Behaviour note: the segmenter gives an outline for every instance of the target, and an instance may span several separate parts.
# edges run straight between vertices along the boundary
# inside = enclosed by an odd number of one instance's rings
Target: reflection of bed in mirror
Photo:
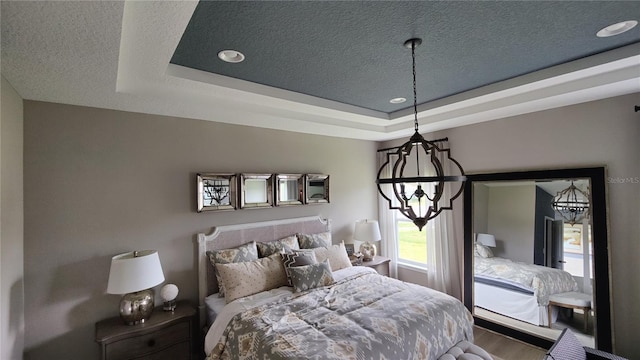
[[[474,261],[474,294],[475,306],[522,321],[535,325],[548,326],[548,304],[550,295],[578,290],[578,285],[569,272],[548,267],[512,261],[504,258],[475,256]],[[554,319],[557,314],[557,309],[552,312]]]

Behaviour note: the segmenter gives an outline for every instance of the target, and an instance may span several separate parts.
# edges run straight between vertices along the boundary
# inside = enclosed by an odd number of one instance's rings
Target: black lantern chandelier
[[[557,193],[552,204],[553,209],[559,213],[564,219],[568,223],[572,226],[580,222],[588,215],[590,203],[588,193],[584,192],[575,186],[573,179],[569,187]]]
[[[387,153],[385,162],[378,171],[376,184],[380,193],[388,202],[390,209],[399,211],[408,218],[421,230],[428,221],[436,217],[444,210],[451,210],[453,201],[462,193],[465,177],[463,167],[451,156],[449,148],[441,147],[438,143],[445,142],[449,139],[443,139],[432,141],[425,140],[418,130],[415,48],[423,42],[418,37],[406,41],[404,45],[411,49],[412,59],[414,110],[414,128],[415,132],[407,142]],[[445,184],[450,182],[459,182],[459,188],[450,192],[445,192]],[[458,175],[444,174],[448,167],[455,170]],[[382,187],[387,183],[391,187],[384,187],[387,191],[391,190],[392,194],[386,194]],[[443,163],[442,158],[446,162],[450,164]],[[391,177],[381,177],[387,175]],[[415,160],[415,169],[413,164]]]

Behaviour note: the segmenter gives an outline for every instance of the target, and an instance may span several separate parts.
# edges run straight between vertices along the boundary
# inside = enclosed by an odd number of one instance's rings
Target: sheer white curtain
[[[390,210],[389,207],[388,201],[380,195],[378,195],[379,222],[382,239],[380,243],[381,254],[391,259],[389,269],[391,278],[397,278],[397,258],[398,260],[396,221],[396,216],[403,216],[396,210]],[[386,152],[379,152],[377,157],[378,169],[386,162]],[[391,177],[391,170],[388,165],[381,174],[381,177],[386,178]],[[382,187],[386,194],[392,194],[391,185],[383,184]]]
[[[430,288],[449,294],[460,299],[462,298],[462,286],[460,274],[460,270],[462,262],[459,255],[459,250],[462,245],[462,240],[458,241],[454,233],[452,210],[443,210],[440,215],[429,221],[433,222],[432,226],[426,226],[427,232],[427,283]],[[446,154],[438,153],[439,159],[443,165],[443,170],[446,175],[451,173],[448,159],[446,159]],[[445,183],[443,198],[447,201],[444,205],[448,204],[448,200],[451,196],[451,183]],[[453,183],[455,186],[460,183]]]

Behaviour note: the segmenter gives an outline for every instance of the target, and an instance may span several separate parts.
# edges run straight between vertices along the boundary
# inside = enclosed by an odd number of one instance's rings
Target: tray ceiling
[[[410,37],[421,37],[424,43],[416,51],[420,131],[427,132],[640,91],[640,26],[616,37],[598,38],[594,34],[603,27],[625,20],[640,20],[640,2],[597,1],[439,2],[319,2],[226,1],[188,2],[134,1],[116,2],[44,2],[2,1],[2,73],[24,99],[47,101],[190,118],[316,134],[385,141],[412,133],[411,54],[402,44]],[[239,50],[247,56],[245,61],[235,65],[220,61],[215,54],[224,49]],[[390,98],[407,97],[405,104],[390,104]]]

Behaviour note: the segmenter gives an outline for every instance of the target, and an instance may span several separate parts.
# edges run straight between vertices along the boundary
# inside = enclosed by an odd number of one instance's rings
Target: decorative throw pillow
[[[328,247],[321,247],[313,249],[314,254],[315,253],[317,261],[321,263],[323,261],[328,258],[331,265],[331,270],[334,271],[353,266],[348,256],[343,242],[339,243],[341,244],[332,245]]]
[[[281,253],[282,260],[287,277],[288,285],[292,286],[289,268],[301,266],[309,265],[317,263],[316,257],[314,252],[306,252]]]
[[[265,243],[258,242],[257,245],[259,257],[266,257],[276,253],[280,253],[283,249],[288,252],[299,249],[298,240],[296,234],[288,237],[281,239]]]
[[[217,270],[216,264],[223,264],[243,262],[250,261],[258,259],[258,255],[256,243],[255,241],[235,248],[210,251],[207,252],[210,262],[214,268],[219,288],[219,297],[224,297],[225,295],[224,283],[221,278]]]
[[[332,244],[331,233],[329,232],[322,232],[324,233],[308,234],[302,234],[298,233],[297,235],[299,244],[301,249],[311,249],[321,247],[328,247]]]
[[[268,257],[258,259],[253,261],[223,264],[217,264],[216,267],[225,285],[225,301],[228,303],[239,298],[287,285],[287,280],[282,260],[279,254],[274,254]]]
[[[477,243],[476,242],[475,251],[475,255],[480,257],[487,258],[493,257],[493,254],[490,248],[484,245]]]
[[[294,288],[294,292],[300,292],[319,287],[330,285],[334,283],[334,280],[328,259],[323,262],[299,267],[293,267],[289,269],[291,276],[292,283]]]

